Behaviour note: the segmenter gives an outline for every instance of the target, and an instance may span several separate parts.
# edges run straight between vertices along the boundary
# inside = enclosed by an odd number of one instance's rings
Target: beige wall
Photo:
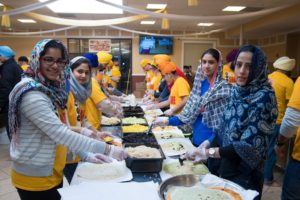
[[[17,37],[15,38],[10,37],[6,38],[0,38],[0,45],[5,45],[9,46],[15,51],[16,55],[16,59],[20,56],[25,56],[30,57],[30,54],[34,46],[41,38],[33,37],[35,38],[24,37],[26,38]],[[59,39],[66,45],[67,45],[67,40],[62,38],[63,39]]]
[[[248,40],[244,40],[245,44],[249,43],[254,44],[261,46],[267,55],[270,69],[272,69],[272,66],[270,66],[278,57],[286,55],[297,59],[297,67],[294,71],[293,75],[296,76],[300,74],[300,67],[299,63],[300,57],[300,48],[295,48],[300,45],[300,34],[285,35],[281,34],[264,38]],[[216,48],[220,50],[223,55],[223,59],[225,60],[227,52],[229,52],[232,48],[237,47],[238,42],[237,39],[230,39],[226,38],[225,34],[220,33],[198,38],[184,38],[182,39],[174,38],[173,54],[169,56],[180,68],[182,63],[182,56],[183,46],[182,48],[183,41],[195,41],[204,42],[208,40],[216,43]],[[22,55],[29,56],[32,49],[36,42],[42,38],[40,37],[30,37],[0,37],[0,45],[7,45],[11,47],[16,53],[16,58]],[[132,37],[132,59],[133,75],[140,75],[144,74],[143,70],[140,67],[139,63],[143,58],[147,58],[151,59],[153,57],[150,55],[140,55],[138,47],[139,39],[138,37]],[[63,35],[58,38],[66,45],[67,39]],[[199,58],[202,53],[203,52],[199,52]]]
[[[139,52],[139,39],[140,38],[136,37],[132,39],[132,60],[133,74],[137,75],[144,74],[144,72],[140,66],[140,61],[144,58],[152,59],[153,55],[140,55]],[[170,55],[172,61],[175,62],[179,67],[181,64],[181,41],[178,39],[174,38],[173,53],[174,54]]]

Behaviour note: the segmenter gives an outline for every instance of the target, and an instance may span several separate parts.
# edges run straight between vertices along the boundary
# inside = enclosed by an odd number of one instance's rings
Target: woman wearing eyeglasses
[[[13,185],[16,187],[20,197],[23,200],[45,199],[46,200],[59,200],[60,196],[57,189],[62,187],[63,171],[66,162],[67,148],[80,154],[82,160],[93,159],[95,161],[99,160],[99,153],[113,157],[119,160],[125,159],[126,155],[121,149],[111,147],[103,142],[94,140],[74,132],[68,127],[68,119],[66,111],[66,106],[70,84],[68,80],[70,75],[70,70],[67,64],[68,56],[66,49],[61,42],[55,40],[47,39],[37,43],[32,52],[30,62],[31,78],[25,78],[19,83],[15,87],[10,95],[9,114],[9,127],[12,135],[12,139],[10,151],[12,162],[12,167],[11,176]]]

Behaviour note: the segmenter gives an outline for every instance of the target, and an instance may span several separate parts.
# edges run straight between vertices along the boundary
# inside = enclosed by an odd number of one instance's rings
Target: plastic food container
[[[150,172],[160,172],[162,169],[162,165],[163,161],[165,158],[165,156],[162,151],[159,145],[157,144],[152,144],[134,143],[136,144],[130,143],[125,143],[124,146],[124,148],[129,147],[134,147],[142,145],[144,145],[148,147],[157,148],[159,151],[161,155],[161,158],[138,158],[130,157],[126,158],[126,166],[133,172],[145,172],[143,173]]]

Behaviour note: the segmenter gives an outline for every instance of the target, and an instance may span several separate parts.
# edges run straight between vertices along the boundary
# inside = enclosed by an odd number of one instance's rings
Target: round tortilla
[[[195,186],[191,187],[180,187],[172,188],[169,192],[168,190],[167,199],[172,200],[219,200],[235,200],[228,194],[220,190],[209,189],[207,188],[202,188],[198,186]]]

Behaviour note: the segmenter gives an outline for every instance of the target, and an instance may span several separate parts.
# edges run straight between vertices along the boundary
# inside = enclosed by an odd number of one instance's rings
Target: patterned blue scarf
[[[277,107],[275,95],[273,90],[267,79],[267,71],[266,58],[262,50],[256,47],[252,46],[255,50],[252,57],[252,61],[250,67],[249,75],[246,86],[243,87],[236,85],[232,88],[231,96],[228,107],[225,111],[224,121],[223,125],[224,129],[219,132],[223,142],[222,146],[227,146],[232,144],[235,150],[242,160],[248,164],[253,169],[262,167],[263,160],[266,153],[267,147],[269,142],[269,138],[275,126],[277,115]],[[246,48],[241,46],[238,55]]]
[[[46,94],[50,99],[55,106],[62,109],[66,108],[68,94],[70,87],[69,83],[70,71],[69,65],[67,65],[60,76],[60,80],[54,81],[50,81],[45,78],[40,71],[40,53],[44,50],[45,45],[49,42],[53,40],[49,39],[45,39],[38,42],[34,48],[31,53],[30,64],[28,72],[30,74],[30,78],[25,78],[20,81],[15,87],[10,94],[9,99],[9,127],[13,140],[15,139],[17,134],[20,122],[19,109],[23,96],[28,92],[34,90],[40,91]],[[64,49],[64,55],[68,56],[66,48]]]

